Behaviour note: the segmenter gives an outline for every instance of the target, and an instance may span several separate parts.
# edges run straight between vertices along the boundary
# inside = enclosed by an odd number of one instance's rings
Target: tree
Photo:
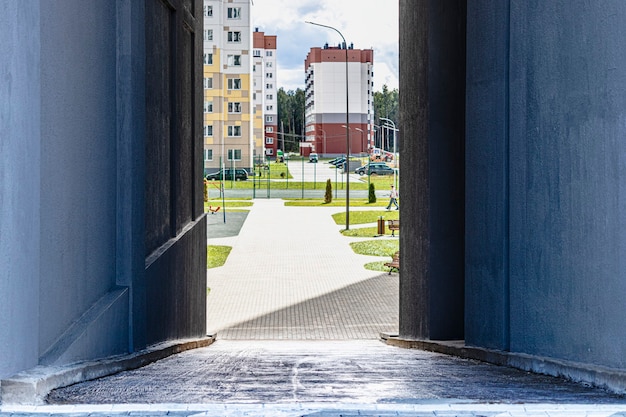
[[[297,152],[299,149],[299,142],[303,140],[304,134],[304,128],[305,94],[303,90],[298,88],[296,91],[290,90],[286,92],[283,88],[279,88],[277,96],[279,130],[283,135],[279,135],[279,139],[284,140],[284,151],[288,152],[290,151]],[[283,146],[282,141],[280,146]]]
[[[326,186],[325,194],[324,199],[324,203],[327,204],[331,203],[332,201],[332,184],[330,179],[327,179]]]
[[[370,183],[369,187],[368,202],[371,204],[376,203],[377,199],[376,198],[375,191],[375,187],[374,183]]]
[[[399,113],[398,109],[399,105],[399,91],[396,89],[390,91],[387,85],[385,84],[380,92],[374,92],[374,104],[375,124],[380,126],[386,124],[381,122],[380,117],[389,119],[395,122],[398,127]],[[387,130],[386,137],[390,139],[386,144],[389,149],[393,148],[393,142],[395,139],[395,133],[391,130]],[[379,143],[376,146],[383,148],[385,144]]]

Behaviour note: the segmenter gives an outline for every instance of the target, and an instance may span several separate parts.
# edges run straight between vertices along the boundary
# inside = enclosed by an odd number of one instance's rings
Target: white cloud
[[[326,43],[339,44],[342,38],[332,30],[305,24],[306,20],[334,27],[341,31],[348,44],[353,43],[356,49],[374,48],[374,58],[375,90],[380,90],[385,83],[391,88],[398,88],[398,2],[385,2],[385,6],[381,6],[382,2],[373,0],[348,1],[316,0],[254,0],[253,15],[253,25],[269,35],[277,35],[278,85],[286,90],[300,88],[304,88],[304,61],[308,52],[311,47],[321,47]]]

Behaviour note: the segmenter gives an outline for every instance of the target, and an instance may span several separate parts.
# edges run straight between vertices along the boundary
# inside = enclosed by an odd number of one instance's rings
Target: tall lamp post
[[[394,132],[394,147],[393,145],[394,151],[393,150],[394,158],[394,185],[396,185],[397,187],[396,180],[396,170],[398,165],[397,162],[396,146],[397,138],[397,134],[398,130],[397,130],[394,122],[390,119],[381,117],[379,119],[391,124],[392,125],[392,129]]]
[[[355,130],[360,132],[361,138],[361,154],[365,153],[364,152],[364,148],[363,135],[364,131],[361,129],[357,127]]]
[[[342,33],[337,29],[333,27],[313,22],[307,21],[304,23],[306,23],[330,29],[338,33],[341,37],[343,41],[343,45],[345,52],[346,92],[346,165],[348,168],[346,172],[346,230],[349,230],[349,174],[350,148],[349,105],[348,70],[348,54],[347,43]]]

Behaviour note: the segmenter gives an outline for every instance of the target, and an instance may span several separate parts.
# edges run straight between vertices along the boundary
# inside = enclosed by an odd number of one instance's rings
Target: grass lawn
[[[228,208],[233,208],[250,207],[254,204],[253,203],[252,201],[233,201],[225,200],[225,206]],[[209,206],[209,205],[214,206],[222,206],[222,200],[220,199],[214,199],[204,203],[205,211],[207,211]]]
[[[365,269],[375,271],[385,272],[389,272],[389,268],[388,266],[384,266],[385,263],[390,261],[392,259],[388,259],[390,260],[380,261],[368,263],[364,265]]]
[[[207,269],[223,266],[225,263],[230,252],[232,247],[227,246],[207,245]]]
[[[319,198],[317,199],[285,199],[285,206],[294,206],[301,207],[305,206],[309,207],[345,207],[345,199],[333,199],[332,203],[325,204],[323,198]],[[370,204],[366,198],[350,198],[350,207],[386,207],[387,201],[381,201],[380,199],[375,203]]]
[[[387,239],[383,240],[371,240],[359,242],[354,242],[350,244],[351,247],[355,253],[364,255],[375,256],[392,257],[395,252],[399,250],[399,240],[392,240]]]
[[[301,180],[295,179],[289,174],[288,180],[280,176],[281,171],[287,173],[285,164],[277,164],[285,166],[283,171],[279,168],[270,171],[270,177],[268,182],[267,175],[253,179],[252,175],[247,181],[224,181],[224,189],[259,189],[266,190],[269,184],[270,189],[293,189],[318,190],[324,191],[326,184],[326,178],[330,178],[333,190],[345,190],[345,180],[340,174],[335,184],[335,173],[334,168],[329,168],[328,171],[318,171],[319,180],[315,182],[304,182],[304,188]],[[374,184],[376,190],[381,190],[388,191],[393,181],[393,176],[374,176],[370,177],[370,182]],[[360,181],[350,181],[350,190],[368,190],[368,183],[367,176],[363,176]],[[208,185],[209,189],[219,189],[219,181],[208,181]]]
[[[377,211],[350,211],[350,224],[357,224],[376,223],[379,217],[382,216],[386,220],[395,220],[399,219],[399,211],[393,210],[389,211],[383,210]],[[333,218],[338,225],[345,225],[345,219],[347,213],[343,212],[332,214]]]
[[[226,212],[249,212],[248,208],[253,205],[253,201],[241,201],[225,199]],[[214,206],[219,206],[223,211],[222,203],[222,199],[215,199],[204,203],[204,208],[205,212],[209,212],[209,205]],[[250,199],[242,199],[245,200],[252,200]],[[219,211],[218,214],[222,214]]]
[[[353,228],[349,230],[342,230],[341,232],[344,236],[351,237],[369,237],[378,236],[378,227],[361,227],[359,228]],[[391,236],[391,231],[385,228],[385,235]],[[395,234],[398,235],[399,231],[396,231]]]
[[[371,240],[359,242],[354,242],[350,244],[354,252],[358,254],[384,257],[384,260],[372,262],[365,264],[363,268],[375,271],[388,272],[389,268],[384,266],[384,263],[391,261],[395,252],[399,250],[399,240],[392,240],[386,239],[384,240]]]

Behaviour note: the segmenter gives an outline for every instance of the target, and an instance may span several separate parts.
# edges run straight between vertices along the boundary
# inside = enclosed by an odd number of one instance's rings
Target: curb
[[[144,350],[127,355],[113,357],[94,361],[90,361],[61,366],[37,366],[0,381],[0,405],[40,405],[45,404],[45,398],[53,390],[86,381],[112,375],[123,371],[136,369],[178,353],[211,345],[215,340],[215,335],[203,339],[183,340],[168,342],[152,346]]]
[[[502,366],[506,366],[526,371],[555,377],[564,378],[573,382],[587,384],[610,391],[617,394],[626,394],[626,371],[601,366],[597,366],[557,359],[518,353],[476,347],[466,346],[463,341],[438,341],[405,339],[395,335],[381,333],[380,336],[383,342],[391,346],[409,349],[416,349],[476,360]]]

